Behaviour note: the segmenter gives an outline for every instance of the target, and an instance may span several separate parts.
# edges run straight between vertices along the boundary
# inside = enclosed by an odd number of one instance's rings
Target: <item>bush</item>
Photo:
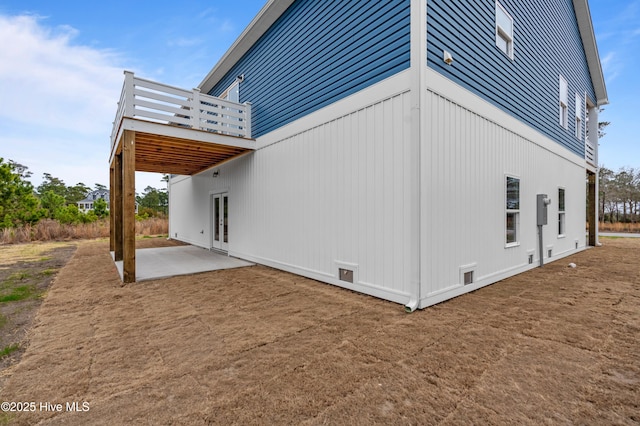
[[[108,238],[110,234],[110,225],[109,220],[103,219],[99,219],[93,222],[86,223],[64,224],[57,220],[49,219],[42,219],[37,224],[33,225],[28,224],[24,226],[0,229],[0,244],[24,243],[34,241],[55,241],[75,239],[85,239]],[[159,218],[152,218],[136,222],[136,235],[164,235],[168,233],[168,220]]]
[[[107,204],[105,200],[101,198],[98,199],[93,202],[93,210],[90,211],[93,212],[96,217],[101,218],[108,216],[109,213],[107,209]]]
[[[139,207],[137,215],[138,216],[146,219],[147,218],[157,217],[160,218],[166,218],[166,214],[164,212],[148,207]]]
[[[63,224],[77,224],[85,221],[83,219],[84,214],[79,211],[78,207],[74,204],[70,204],[65,207],[59,208],[54,214],[53,218],[57,220]]]

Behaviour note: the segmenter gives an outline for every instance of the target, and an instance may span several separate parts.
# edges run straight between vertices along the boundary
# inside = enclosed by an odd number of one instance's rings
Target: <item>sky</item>
[[[33,174],[30,180],[37,188],[45,172],[63,180],[69,187],[81,182],[92,188],[96,183],[109,185],[108,162],[111,130],[124,77],[123,70],[129,70],[141,77],[188,89],[196,87],[263,6],[266,0],[238,0],[130,1],[114,0],[99,2],[72,0],[0,0],[0,157],[13,160],[28,167]],[[640,110],[640,0],[590,0],[591,13],[610,102],[600,117],[600,121],[611,121],[600,144],[600,164],[614,170],[624,167],[640,168],[640,145],[638,138],[636,113]],[[148,186],[162,188],[161,175],[137,172],[136,189],[140,193]]]

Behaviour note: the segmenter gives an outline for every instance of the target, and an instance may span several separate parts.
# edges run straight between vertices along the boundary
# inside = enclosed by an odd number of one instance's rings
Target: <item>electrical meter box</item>
[[[547,206],[552,202],[547,196],[547,194],[537,194],[537,226],[547,225],[548,219]]]

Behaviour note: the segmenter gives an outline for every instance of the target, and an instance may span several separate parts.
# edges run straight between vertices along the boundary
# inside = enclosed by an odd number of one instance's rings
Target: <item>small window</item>
[[[561,76],[559,78],[559,123],[563,128],[568,129],[568,84],[566,80]]]
[[[565,188],[559,188],[558,193],[558,236],[564,236],[565,232]]]
[[[507,176],[506,179],[506,246],[517,245],[519,236],[519,212],[520,208],[519,201],[519,189],[520,179],[518,178]]]
[[[513,59],[513,44],[514,34],[513,30],[514,26],[512,17],[507,12],[497,1],[496,4],[496,44],[509,58]]]
[[[579,94],[576,93],[575,96],[575,137],[578,139],[582,139],[582,99]]]
[[[236,79],[219,97],[222,99],[228,100],[234,102],[239,103],[239,83]]]

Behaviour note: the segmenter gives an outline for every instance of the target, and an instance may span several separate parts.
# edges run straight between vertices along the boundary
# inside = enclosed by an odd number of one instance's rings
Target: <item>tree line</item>
[[[29,180],[32,174],[27,167],[12,160],[6,161],[0,157],[0,229],[18,227],[26,225],[33,225],[43,219],[52,219],[64,224],[91,223],[108,216],[109,212],[106,200],[100,198],[92,201],[93,208],[85,213],[78,208],[77,203],[86,198],[89,193],[94,190],[107,190],[106,185],[96,183],[94,189],[82,183],[71,186],[66,185],[64,181],[48,173],[44,173],[42,183],[36,188]],[[159,190],[148,186],[142,195],[136,196],[141,218],[166,215],[168,206],[168,197],[165,189]],[[166,175],[163,180],[167,179]]]
[[[629,167],[622,167],[616,172],[605,167],[601,166],[599,174],[599,209],[600,221],[604,222],[615,223],[619,222],[626,223],[635,223],[640,222],[640,169]]]

